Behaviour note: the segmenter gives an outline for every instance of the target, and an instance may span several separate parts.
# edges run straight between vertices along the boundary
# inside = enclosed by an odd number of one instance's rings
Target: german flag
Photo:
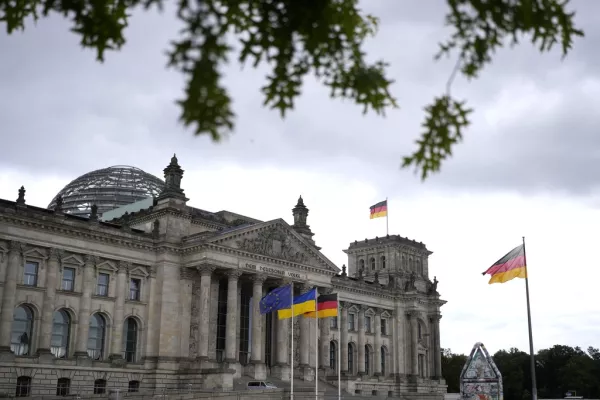
[[[338,293],[330,294],[320,295],[317,300],[317,313],[313,312],[305,313],[304,316],[308,318],[315,318],[316,314],[318,318],[336,317],[338,314]]]
[[[387,216],[387,199],[385,200],[380,202],[370,207],[370,219],[378,218]]]
[[[523,245],[519,245],[512,250],[500,259],[484,272],[481,274],[484,275],[488,274],[492,276],[488,284],[497,283],[504,283],[515,278],[527,278],[527,270],[525,258],[524,247]]]

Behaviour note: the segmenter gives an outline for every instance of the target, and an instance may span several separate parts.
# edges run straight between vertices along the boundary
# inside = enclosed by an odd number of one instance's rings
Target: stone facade
[[[395,235],[352,243],[347,250],[349,268],[341,271],[319,251],[307,222],[308,210],[301,197],[292,211],[295,223],[291,226],[283,220],[261,221],[226,211],[213,213],[188,206],[181,184],[183,172],[175,156],[165,170],[165,188],[151,208],[108,222],[100,221],[94,207],[88,219],[62,213],[61,207],[51,210],[26,205],[24,188],[20,188],[17,202],[0,199],[0,393],[38,395],[70,392],[103,394],[115,387],[132,391],[187,387],[230,389],[239,378],[290,380],[292,370],[296,379],[314,380],[317,365],[320,379],[337,386],[339,368],[344,389],[351,393],[405,394],[422,398],[442,397],[447,388],[441,376],[440,307],[445,303],[428,277],[428,251],[424,245]],[[293,323],[294,363],[290,366],[292,321],[260,314],[258,300],[271,289],[292,281],[297,295],[316,286],[320,294],[337,293],[340,305],[338,317],[319,320],[297,317]],[[316,323],[320,333],[315,337]]]

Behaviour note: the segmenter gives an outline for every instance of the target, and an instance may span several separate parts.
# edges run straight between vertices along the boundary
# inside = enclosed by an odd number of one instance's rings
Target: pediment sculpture
[[[305,253],[298,250],[293,244],[293,240],[290,236],[278,229],[272,229],[270,230],[260,231],[256,237],[244,238],[236,242],[239,248],[246,251],[271,257],[283,259],[294,262],[301,263],[306,262],[308,258]]]

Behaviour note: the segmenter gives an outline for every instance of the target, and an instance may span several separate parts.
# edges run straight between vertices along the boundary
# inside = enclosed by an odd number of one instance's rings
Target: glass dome
[[[88,217],[91,212],[92,205],[96,204],[99,215],[107,211],[153,196],[158,196],[165,184],[162,180],[137,168],[129,166],[114,166],[87,173],[77,178],[64,187],[52,200],[47,209],[55,209],[58,196],[62,196],[63,200],[62,211],[67,214]]]

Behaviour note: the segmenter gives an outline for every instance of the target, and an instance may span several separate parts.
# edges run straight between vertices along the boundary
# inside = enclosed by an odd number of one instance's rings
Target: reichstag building
[[[129,392],[174,387],[227,390],[250,379],[271,381],[288,386],[292,367],[296,381],[313,381],[316,375],[324,387],[338,386],[338,365],[343,393],[398,396],[410,399],[441,399],[447,388],[441,374],[440,309],[444,302],[437,291],[437,281],[429,278],[428,258],[431,253],[422,243],[396,235],[354,241],[347,247],[348,264],[339,268],[320,252],[308,223],[308,210],[301,196],[292,210],[293,224],[281,219],[262,221],[227,211],[211,212],[189,206],[181,168],[175,155],[164,170],[164,181],[134,167],[117,166],[94,171],[75,179],[56,195],[46,209],[27,204],[25,188],[15,188],[16,201],[0,199],[0,392],[12,396],[103,394],[116,387]],[[258,299],[274,288],[292,280],[297,294],[316,286],[321,294],[338,293],[339,317],[322,319],[296,318],[291,332],[291,320],[278,320],[276,315],[260,315]],[[291,356],[291,335],[295,343]],[[315,336],[316,322],[321,330]]]

